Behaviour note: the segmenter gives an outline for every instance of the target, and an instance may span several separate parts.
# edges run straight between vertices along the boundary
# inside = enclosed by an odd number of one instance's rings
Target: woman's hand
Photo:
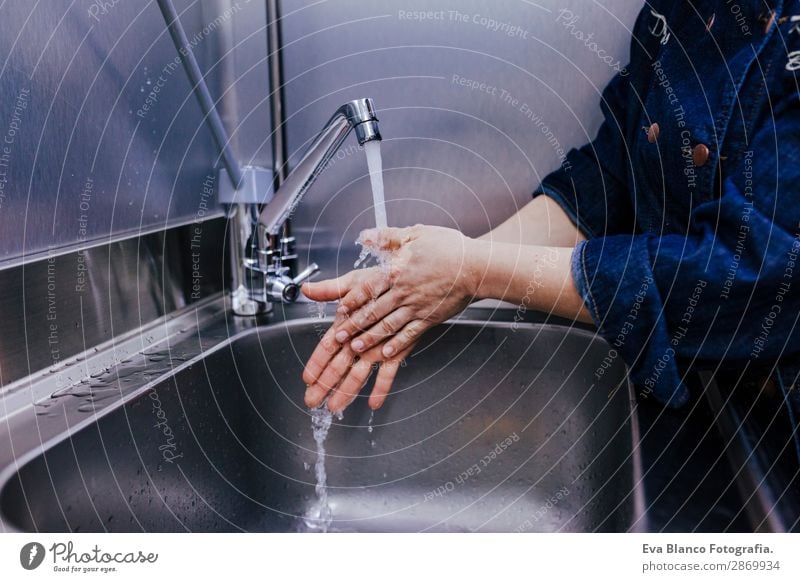
[[[344,322],[347,316],[339,311],[332,325],[321,339],[305,367],[303,379],[306,384],[305,402],[311,409],[320,406],[329,395],[327,406],[334,411],[341,411],[353,401],[368,380],[373,370],[377,370],[376,380],[369,401],[371,409],[378,409],[385,401],[399,368],[412,348],[392,358],[383,358],[379,346],[358,356],[348,346],[335,341],[336,326]],[[373,292],[386,288],[387,275],[377,268],[353,270],[340,278],[304,285],[302,292],[315,301],[331,301],[339,299],[354,289],[368,287]]]
[[[475,297],[484,272],[476,266],[476,241],[455,230],[439,227],[418,225],[408,228],[392,228],[363,231],[361,239],[366,246],[391,253],[386,270],[374,269],[363,277],[343,298],[338,311],[348,317],[335,324],[335,340],[340,343],[349,342],[350,351],[357,354],[364,353],[382,344],[381,352],[385,358],[391,358],[415,344],[424,331],[462,311]]]
[[[341,345],[333,339],[334,328],[332,325],[315,350],[304,370],[303,379],[308,385],[305,395],[305,404],[311,408],[319,407],[329,395],[327,405],[330,410],[337,412],[342,410],[352,403],[368,380],[373,370],[377,370],[376,380],[368,403],[374,411],[382,406],[391,388],[397,373],[409,352],[413,349],[413,345],[393,358],[386,358],[382,355],[380,345],[357,356],[352,351],[347,345]]]
[[[311,407],[319,406],[329,394],[328,407],[336,411],[343,409],[353,401],[368,379],[373,369],[377,369],[376,382],[369,400],[370,408],[377,409],[384,403],[399,368],[418,340],[423,331],[461,311],[471,300],[476,286],[474,269],[465,268],[471,239],[454,230],[427,226],[418,226],[405,229],[390,229],[361,233],[364,244],[392,253],[387,268],[375,267],[353,271],[337,279],[305,284],[302,292],[317,302],[342,299],[333,325],[323,337],[306,365],[303,378],[308,386],[304,402]],[[359,335],[351,342],[346,341],[354,335]]]
[[[474,299],[493,298],[519,304],[518,311],[533,309],[590,323],[591,318],[575,286],[570,269],[572,248],[525,245],[471,239],[452,229],[420,225],[402,229],[393,228],[365,231],[361,238],[367,245],[389,252],[387,269],[375,268],[354,271],[338,279],[304,284],[303,291],[309,298],[319,301],[342,300],[333,325],[325,335],[306,366],[304,378],[309,387],[306,393],[306,404],[317,407],[331,391],[336,390],[327,402],[331,410],[340,411],[354,399],[368,378],[373,367],[380,365],[376,386],[368,404],[374,409],[383,403],[400,365],[424,331],[460,312]]]

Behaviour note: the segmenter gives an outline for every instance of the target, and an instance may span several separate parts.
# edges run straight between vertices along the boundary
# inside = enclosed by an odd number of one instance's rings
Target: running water
[[[370,435],[373,433],[374,427],[374,410],[371,410],[368,422],[367,430]],[[372,437],[369,441],[371,448],[375,448],[376,442]]]
[[[318,408],[311,410],[313,436],[316,443],[317,458],[315,464],[316,488],[317,501],[308,511],[305,517],[304,522],[307,528],[314,531],[327,532],[332,520],[332,511],[328,501],[326,468],[325,467],[325,441],[333,419],[333,414],[324,403]],[[336,417],[341,419],[341,414]]]
[[[380,143],[379,139],[367,142],[364,146],[368,165],[373,196],[376,228],[381,229],[388,226],[385,202]],[[388,270],[390,252],[381,250],[371,245],[367,245],[360,237],[355,243],[362,246],[359,257],[354,264],[354,268],[365,266],[371,256],[375,258],[379,266]]]
[[[311,410],[313,435],[316,445],[316,458],[315,467],[317,501],[308,511],[304,519],[304,524],[309,530],[327,532],[332,521],[332,511],[328,501],[327,480],[325,461],[325,442],[333,419],[333,415],[324,403],[319,408]],[[373,195],[376,228],[382,229],[388,226],[385,203],[380,140],[373,140],[364,144]],[[390,253],[366,244],[360,239],[356,242],[362,246],[359,258],[354,265],[354,269],[364,264],[370,256],[374,256],[381,268],[388,269]],[[324,317],[324,304],[318,304],[318,318]],[[372,433],[374,411],[369,418],[368,432]],[[375,441],[371,439],[371,446],[375,447]],[[342,419],[341,413],[336,417]]]
[[[373,195],[376,228],[382,229],[388,226],[385,203],[383,179],[381,149],[381,140],[371,140],[366,143],[364,147],[366,155]]]

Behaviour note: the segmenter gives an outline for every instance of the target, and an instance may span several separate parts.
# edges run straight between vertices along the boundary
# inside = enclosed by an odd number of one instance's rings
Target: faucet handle
[[[300,286],[307,280],[315,274],[321,270],[317,264],[318,263],[311,263],[292,280],[295,285]]]
[[[319,271],[319,267],[316,263],[312,263],[292,280],[285,273],[288,269],[284,267],[279,273],[268,275],[266,289],[266,297],[271,301],[286,303],[292,303],[296,301],[299,295],[301,284],[306,280]]]

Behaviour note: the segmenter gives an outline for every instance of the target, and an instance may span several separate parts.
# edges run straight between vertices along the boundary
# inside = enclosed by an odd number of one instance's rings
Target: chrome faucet
[[[238,228],[234,226],[234,247],[240,249],[244,246],[243,258],[244,280],[234,284],[233,310],[238,314],[249,315],[270,310],[270,302],[292,303],[298,298],[301,284],[320,270],[316,263],[312,263],[300,273],[292,277],[285,263],[296,258],[291,247],[292,240],[281,238],[279,234],[285,221],[289,219],[307,191],[322,172],[352,129],[361,145],[381,138],[372,100],[367,98],[348,102],[339,108],[316,137],[300,161],[259,213],[253,205],[247,213],[243,207],[236,212]]]
[[[269,311],[273,302],[291,303],[297,299],[301,284],[320,269],[314,262],[295,277],[290,277],[290,267],[284,263],[295,259],[292,236],[277,236],[305,193],[324,169],[351,130],[355,130],[360,145],[381,138],[371,98],[354,100],[340,107],[317,136],[297,166],[273,192],[272,171],[256,167],[239,167],[236,163],[224,125],[215,105],[172,0],[157,0],[163,16],[216,144],[223,164],[218,199],[228,210],[232,283],[231,306],[235,314],[248,315]],[[281,126],[275,113],[281,109],[282,91],[277,1],[267,1],[269,37],[270,104],[274,126]],[[274,155],[273,160],[279,167],[278,157]]]

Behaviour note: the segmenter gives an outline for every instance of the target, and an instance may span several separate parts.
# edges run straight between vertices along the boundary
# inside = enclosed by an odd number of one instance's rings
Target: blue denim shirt
[[[566,164],[545,178],[535,194],[547,194],[558,202],[587,237],[573,252],[572,274],[598,329],[611,345],[610,358],[623,358],[639,391],[677,408],[690,397],[682,378],[687,367],[715,369],[720,366],[773,371],[777,362],[788,376],[788,386],[794,384],[800,348],[800,74],[800,0],[771,1],[755,0],[653,0],[640,12],[633,34],[630,64],[604,89],[601,105],[605,119],[594,142],[568,153]]]

